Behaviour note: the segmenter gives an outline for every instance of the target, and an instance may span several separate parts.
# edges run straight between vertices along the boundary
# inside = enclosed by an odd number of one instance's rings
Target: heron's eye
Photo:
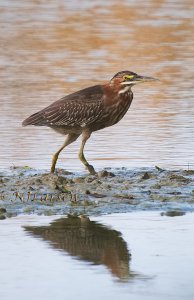
[[[124,75],[123,78],[124,81],[126,81],[130,80],[134,78],[134,75]]]

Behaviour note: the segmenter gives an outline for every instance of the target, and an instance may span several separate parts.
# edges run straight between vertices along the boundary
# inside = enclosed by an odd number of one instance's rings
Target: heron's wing
[[[90,87],[69,95],[64,97],[42,110],[30,116],[30,117],[23,121],[23,126],[31,125],[44,126],[83,126],[83,127],[92,123],[99,118],[103,110],[103,92],[102,87],[100,85],[96,86]]]

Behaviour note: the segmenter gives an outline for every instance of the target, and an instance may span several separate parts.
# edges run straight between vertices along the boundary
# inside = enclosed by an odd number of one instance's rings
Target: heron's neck
[[[130,102],[133,95],[131,90],[131,86],[122,86],[122,87],[118,85],[112,86],[109,84],[105,84],[107,85],[103,85],[102,88],[104,92],[105,97],[104,98],[106,104],[109,105],[114,105],[117,100],[126,102]]]

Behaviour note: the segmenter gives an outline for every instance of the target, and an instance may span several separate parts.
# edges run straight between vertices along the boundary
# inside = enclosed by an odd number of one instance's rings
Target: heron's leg
[[[53,156],[52,159],[51,169],[50,172],[53,173],[54,173],[57,160],[60,153],[64,148],[75,141],[79,136],[80,135],[74,134],[68,134],[66,139],[62,146],[59,149]]]
[[[96,173],[96,172],[93,166],[88,163],[84,155],[84,147],[91,134],[90,132],[83,132],[82,135],[82,140],[78,156],[81,161],[85,166],[90,173],[90,174],[95,175]]]

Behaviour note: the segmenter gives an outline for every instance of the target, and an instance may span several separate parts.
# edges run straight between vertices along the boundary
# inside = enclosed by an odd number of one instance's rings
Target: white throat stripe
[[[120,89],[119,94],[123,94],[128,92],[130,90],[130,86],[126,86],[121,90]]]

